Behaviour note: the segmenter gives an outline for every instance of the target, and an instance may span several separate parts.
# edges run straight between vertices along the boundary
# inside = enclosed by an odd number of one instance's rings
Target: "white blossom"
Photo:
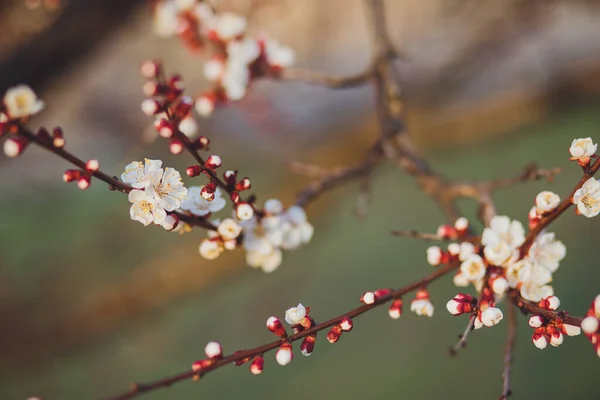
[[[508,282],[505,278],[501,277],[497,277],[497,278],[493,280],[491,287],[493,292],[497,295],[503,295],[508,290],[509,286]]]
[[[270,273],[277,269],[281,265],[282,261],[282,251],[278,248],[273,248],[270,252],[266,254],[260,252],[254,251],[247,251],[246,256],[246,261],[249,266],[256,268],[260,268],[266,273]]]
[[[475,281],[481,279],[485,276],[486,272],[486,267],[483,260],[478,254],[473,254],[461,263],[460,270],[461,274],[467,279],[471,281]]]
[[[160,1],[155,3],[154,16],[154,27],[157,35],[164,38],[172,36],[177,33],[179,21],[178,18],[179,9],[177,4],[173,1]]]
[[[222,59],[214,58],[209,60],[204,64],[203,71],[205,78],[209,81],[213,82],[219,80],[222,76],[225,69],[225,65]]]
[[[44,102],[38,99],[36,93],[27,85],[22,84],[8,89],[5,94],[3,100],[6,112],[9,118],[12,119],[22,118],[36,114],[44,108]]]
[[[490,307],[482,312],[481,317],[482,322],[486,327],[491,327],[499,323],[503,318],[503,314],[501,310],[494,307]]]
[[[535,197],[536,210],[539,215],[549,212],[555,209],[560,203],[560,197],[556,194],[550,191],[542,191]]]
[[[201,194],[203,187],[193,186],[188,189],[188,196],[181,204],[180,208],[199,216],[203,216],[211,213],[215,213],[223,209],[226,205],[226,201],[222,196],[221,188],[217,188],[214,193],[214,197],[212,201],[205,200]]]
[[[290,326],[294,326],[299,324],[306,315],[306,309],[301,303],[296,307],[292,307],[285,311],[285,320]]]
[[[199,251],[201,256],[209,260],[216,259],[224,250],[222,242],[218,240],[212,239],[203,239],[199,247]]]
[[[247,37],[242,39],[229,42],[226,49],[229,58],[243,64],[248,65],[255,61],[259,57],[260,53],[260,47],[258,42],[254,39]]]
[[[136,189],[145,189],[150,184],[149,179],[150,173],[161,170],[162,161],[156,160],[145,159],[144,163],[137,161],[132,162],[125,167],[125,172],[121,176],[121,180],[125,183],[130,185]]]
[[[589,218],[597,216],[600,212],[600,182],[592,177],[584,183],[582,187],[575,192],[572,201],[577,207],[579,213]]]
[[[266,200],[263,208],[266,213],[275,214],[279,214],[283,212],[284,208],[283,204],[280,200],[276,199],[269,199],[267,200]]]
[[[522,224],[516,220],[511,221],[509,217],[505,216],[494,216],[490,222],[490,226],[484,229],[482,237],[482,243],[484,246],[484,254],[487,260],[494,265],[501,266],[506,266],[515,255],[516,251],[525,240],[525,232]]]
[[[552,296],[554,292],[552,286],[546,285],[541,285],[534,283],[528,283],[530,282],[522,284],[520,291],[522,297],[530,301],[537,302],[547,297]]]
[[[555,233],[541,233],[536,239],[532,245],[528,253],[528,257],[536,264],[546,269],[552,273],[558,269],[560,261],[566,256],[566,248],[563,243],[555,239]]]
[[[195,104],[195,109],[198,114],[203,117],[208,117],[214,112],[215,106],[215,101],[212,97],[206,96],[202,96],[197,98]]]
[[[229,240],[237,238],[242,231],[242,227],[232,218],[227,218],[222,221],[219,225],[217,230],[218,232],[224,240]]]
[[[130,191],[128,196],[130,202],[133,203],[130,209],[130,218],[139,222],[146,226],[153,222],[156,224],[162,224],[164,221],[167,215],[164,209],[158,205],[156,199],[144,190],[137,190],[135,189]]]
[[[434,307],[429,299],[420,299],[411,301],[411,311],[421,316],[425,316],[432,317],[434,312]]]
[[[198,136],[199,128],[197,122],[191,115],[187,115],[189,116],[184,117],[179,124],[179,130],[189,138],[192,139],[196,138]]]
[[[225,68],[220,81],[222,87],[228,99],[235,101],[242,99],[244,97],[250,78],[250,72],[245,64],[236,60],[228,60],[225,65]]]
[[[268,38],[265,42],[265,52],[268,64],[272,66],[280,67],[285,68],[292,66],[295,60],[295,55],[293,51],[290,47],[284,46],[280,44],[276,41]]]
[[[233,13],[226,12],[216,16],[215,24],[214,28],[216,33],[221,40],[225,41],[236,38],[241,35],[245,32],[247,26],[247,22],[245,18]]]
[[[582,158],[585,163],[589,162],[589,158],[595,154],[597,150],[597,146],[590,137],[582,138],[574,139],[569,149],[571,156],[571,160],[582,160]]]
[[[460,272],[456,273],[453,278],[453,283],[458,287],[465,287],[469,286],[470,282],[468,278],[463,274]]]
[[[475,247],[472,243],[468,242],[461,242],[460,245],[459,259],[460,261],[464,261],[468,258],[473,254],[475,253]]]

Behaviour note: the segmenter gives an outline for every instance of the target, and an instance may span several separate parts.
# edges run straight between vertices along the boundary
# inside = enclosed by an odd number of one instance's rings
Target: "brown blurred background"
[[[210,263],[196,253],[202,231],[179,237],[129,221],[126,199],[96,183],[85,193],[60,181],[67,164],[38,149],[30,149],[19,160],[0,159],[0,206],[0,317],[4,324],[0,340],[0,398],[94,399],[126,387],[131,380],[148,380],[186,368],[201,355],[205,341],[219,338],[229,351],[271,340],[263,326],[265,318],[299,302],[308,303],[321,321],[354,305],[363,290],[404,283],[428,272],[424,256],[426,245],[388,236],[391,228],[433,230],[442,219],[432,203],[401,172],[390,166],[380,169],[373,185],[373,203],[364,222],[353,218],[355,185],[331,193],[308,208],[316,229],[313,244],[285,256],[281,269],[268,276],[245,267],[240,251]],[[600,1],[559,1],[387,0],[387,18],[394,40],[407,58],[400,66],[408,126],[415,142],[438,169],[453,177],[486,178],[513,175],[530,161],[567,168],[554,187],[559,194],[567,191],[579,172],[567,163],[567,148],[572,137],[599,136],[600,48]],[[99,158],[104,171],[118,175],[128,162],[145,157],[163,158],[165,164],[184,169],[190,160],[169,155],[163,142],[147,143],[144,139],[150,121],[138,110],[142,97],[138,65],[144,58],[162,58],[169,71],[182,73],[190,94],[199,93],[206,84],[202,78],[202,56],[189,54],[175,38],[163,40],[153,35],[151,14],[144,0],[70,0],[54,10],[25,8],[22,1],[0,1],[0,90],[21,82],[32,85],[49,105],[32,125],[63,126],[70,150],[83,158]],[[319,340],[314,355],[282,369],[268,358],[265,374],[257,378],[237,369],[222,371],[198,384],[185,383],[146,398],[301,398],[309,387],[317,398],[409,397],[414,398],[493,398],[499,394],[504,326],[472,335],[469,350],[451,360],[446,351],[466,322],[448,317],[442,305],[456,290],[447,282],[433,287],[436,315],[432,321],[409,315],[393,323],[383,311],[358,319],[354,331],[333,347]],[[352,163],[376,136],[370,88],[335,91],[300,84],[262,81],[240,102],[199,123],[227,168],[236,168],[252,178],[253,188],[262,200],[275,195],[288,202],[310,181],[287,170],[291,159],[331,167]],[[265,32],[296,49],[299,66],[338,75],[356,73],[368,64],[370,51],[364,6],[360,0],[222,0],[219,7],[249,16],[251,33]],[[522,318],[515,370],[515,398],[596,398],[592,379],[600,370],[589,344],[582,338],[567,339],[561,348],[539,352],[529,344],[530,330]],[[556,234],[567,244],[570,253],[557,275],[556,290],[566,308],[580,315],[598,290],[600,280],[594,277],[597,222],[566,216],[555,225]],[[525,220],[534,196],[546,184],[533,184],[499,193],[500,212]],[[465,211],[472,216],[474,207],[465,202]]]

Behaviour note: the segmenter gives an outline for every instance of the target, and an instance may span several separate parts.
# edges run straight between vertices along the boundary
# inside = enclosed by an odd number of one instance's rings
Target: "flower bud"
[[[440,225],[437,231],[437,235],[444,239],[454,239],[458,237],[456,229],[452,226],[448,225]]]
[[[201,192],[201,196],[206,200],[210,202],[211,201],[215,199],[216,184],[212,182],[211,182],[202,187]]]
[[[492,290],[495,294],[500,295],[505,294],[508,289],[509,285],[507,280],[503,277],[499,276],[496,277],[491,279],[491,286]]]
[[[555,347],[557,347],[563,343],[564,337],[560,331],[556,330],[554,330],[551,335],[550,338],[550,344]]]
[[[90,160],[89,159],[86,163],[86,170],[90,172],[95,172],[99,170],[100,166],[98,160],[94,159]]]
[[[160,119],[155,120],[154,125],[155,128],[161,137],[168,138],[170,138],[174,136],[175,131],[172,123],[167,120],[168,119],[162,118],[158,118]]]
[[[194,148],[198,150],[200,150],[207,149],[210,143],[210,140],[205,136],[199,136],[193,143]]]
[[[162,105],[158,103],[158,101],[151,99],[147,99],[143,100],[141,104],[141,109],[143,113],[147,116],[152,116],[159,112],[161,109]]]
[[[549,297],[542,299],[538,304],[540,307],[545,309],[552,310],[557,310],[560,305],[560,301],[558,297],[554,296],[549,296]]]
[[[189,114],[194,105],[194,101],[191,97],[187,96],[183,96],[180,100],[175,107],[174,112],[175,116],[179,118],[180,119],[182,119]]]
[[[205,95],[196,99],[195,105],[195,109],[198,114],[203,117],[209,117],[214,111],[216,103],[216,96],[211,96]]]
[[[141,64],[140,69],[140,73],[144,78],[149,79],[153,79],[157,77],[160,71],[160,64],[152,60],[146,60]]]
[[[202,359],[204,360],[199,360],[193,363],[192,366],[192,370],[195,372],[197,372],[204,368],[205,368],[213,363],[213,361],[209,359]]]
[[[200,174],[202,171],[202,167],[199,165],[192,165],[186,169],[186,174],[190,177],[194,177],[200,175]]]
[[[282,366],[284,366],[288,364],[292,361],[293,357],[292,346],[290,343],[283,343],[279,348],[276,353],[275,357],[278,364]]]
[[[469,228],[469,221],[464,217],[459,217],[455,222],[454,227],[457,232],[459,236],[464,236],[467,232]]]
[[[393,319],[398,319],[401,317],[402,313],[403,301],[400,299],[395,299],[390,306],[388,310],[389,316]]]
[[[547,347],[548,341],[544,335],[540,333],[537,333],[537,329],[536,332],[532,335],[532,339],[533,343],[536,347],[540,349],[544,349]]]
[[[273,316],[269,318],[268,317],[266,324],[267,328],[276,335],[281,338],[283,338],[287,337],[287,333],[284,327],[281,323],[281,322],[277,317]]]
[[[161,225],[165,230],[170,231],[174,230],[178,225],[179,221],[179,217],[175,214],[168,214],[165,219]]]
[[[209,169],[213,169],[213,170],[221,166],[222,162],[221,158],[217,155],[211,155],[206,161],[204,165],[204,167]]]
[[[337,342],[342,334],[343,331],[339,325],[334,325],[328,333],[327,336],[327,340],[332,344]]]
[[[183,151],[185,147],[182,141],[178,139],[172,139],[169,145],[169,149],[172,154],[177,155],[181,154]]]
[[[22,154],[27,147],[29,143],[27,139],[20,137],[12,137],[14,138],[9,138],[4,141],[3,148],[5,155],[12,158],[16,157]]]
[[[253,360],[250,365],[250,372],[255,375],[258,375],[262,373],[264,368],[264,358],[261,356],[256,356]]]
[[[215,341],[211,341],[206,345],[205,349],[205,353],[207,357],[213,359],[222,357],[222,349],[220,343]]]
[[[313,352],[316,340],[316,335],[310,335],[306,337],[305,337],[300,346],[301,351],[304,356],[310,356]]]
[[[374,293],[372,292],[366,292],[361,296],[360,301],[363,302],[365,304],[369,305],[374,303],[376,298]]]
[[[577,326],[567,324],[563,324],[562,327],[562,333],[568,336],[576,336],[581,334],[581,328]]]
[[[237,171],[232,170],[228,170],[223,173],[223,176],[226,183],[230,185],[234,185],[236,183],[237,179]]]
[[[544,320],[541,316],[537,315],[533,315],[535,316],[530,317],[528,322],[530,327],[534,328],[538,328],[542,326],[544,324]]]
[[[63,135],[62,129],[58,127],[57,127],[53,129],[52,136],[52,143],[55,148],[62,148],[65,146],[66,142]]]
[[[426,250],[427,256],[427,261],[430,265],[435,266],[439,265],[441,263],[442,257],[442,250],[437,246],[431,246]]]
[[[251,184],[249,178],[246,177],[239,181],[235,186],[235,190],[240,191],[246,190],[250,188],[251,186]]]
[[[353,323],[352,319],[348,317],[344,317],[340,322],[339,325],[342,330],[348,332],[352,330],[353,328]]]
[[[71,169],[64,171],[63,178],[64,183],[69,183],[79,179],[81,177],[81,173],[83,173],[79,170]]]
[[[600,326],[600,322],[596,317],[592,316],[588,316],[582,320],[581,327],[581,328],[584,333],[589,335],[594,334],[598,332]]]
[[[82,175],[77,181],[77,185],[79,189],[84,190],[85,190],[90,187],[91,183],[91,177],[88,175]]]

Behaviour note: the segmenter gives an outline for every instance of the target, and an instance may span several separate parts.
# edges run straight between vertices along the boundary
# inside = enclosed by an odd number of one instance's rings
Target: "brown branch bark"
[[[516,311],[514,306],[509,304],[507,308],[508,316],[508,324],[507,322],[508,329],[504,352],[505,355],[504,360],[504,370],[502,375],[503,383],[503,389],[501,397],[500,395],[500,400],[505,400],[512,395],[511,386],[511,372],[512,364],[514,359],[513,355],[515,350],[517,334],[517,324]]]
[[[523,314],[540,315],[549,320],[560,320],[564,323],[571,325],[580,327],[583,319],[584,318],[571,316],[565,311],[554,311],[542,308],[532,302],[528,301],[521,297],[518,290],[514,289],[509,291],[508,296],[511,301],[516,307],[520,309]]]
[[[63,148],[57,148],[47,141],[23,127],[19,126],[18,134],[29,141],[67,161],[82,170],[86,170],[86,163],[74,155]],[[126,194],[130,192],[133,188],[129,185],[99,170],[91,173],[92,176],[108,184],[109,188]],[[173,214],[177,215],[179,219],[191,225],[210,230],[216,230],[216,227],[211,223],[203,218],[190,215],[180,212],[174,210]]]
[[[238,361],[246,360],[276,349],[286,342],[292,343],[338,324],[344,317],[354,318],[370,310],[408,293],[426,286],[434,281],[455,270],[458,268],[458,264],[449,264],[435,271],[427,276],[415,282],[395,290],[384,296],[378,297],[373,304],[365,305],[355,308],[343,314],[318,324],[311,328],[290,336],[286,339],[281,339],[250,349],[237,351],[232,354],[214,362],[210,365],[197,372],[190,370],[179,373],[169,377],[146,383],[138,383],[131,385],[130,389],[122,393],[106,398],[106,400],[126,400],[134,398],[142,394],[155,390],[167,388],[176,383],[196,377],[201,377],[212,371]]]

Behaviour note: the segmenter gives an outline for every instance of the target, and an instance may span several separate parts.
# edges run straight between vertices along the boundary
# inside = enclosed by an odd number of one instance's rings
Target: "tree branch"
[[[510,382],[511,380],[511,369],[514,358],[513,355],[515,350],[517,334],[517,324],[516,311],[514,306],[509,304],[508,307],[508,328],[505,346],[504,369],[502,376],[503,382],[503,389],[501,397],[500,395],[500,400],[505,400],[512,395]]]
[[[214,370],[236,362],[240,362],[248,360],[254,357],[276,349],[286,342],[292,343],[338,324],[345,317],[352,318],[356,317],[392,300],[423,287],[451,272],[458,268],[458,263],[447,265],[435,271],[427,276],[415,282],[398,289],[393,290],[388,294],[383,296],[377,297],[373,304],[363,305],[338,316],[316,325],[311,328],[292,335],[285,339],[278,340],[250,349],[237,351],[232,354],[214,362],[199,371],[188,370],[169,377],[146,383],[137,383],[132,385],[128,391],[106,398],[106,400],[126,400],[131,399],[148,392],[169,387],[176,383],[196,377],[201,377]]]

